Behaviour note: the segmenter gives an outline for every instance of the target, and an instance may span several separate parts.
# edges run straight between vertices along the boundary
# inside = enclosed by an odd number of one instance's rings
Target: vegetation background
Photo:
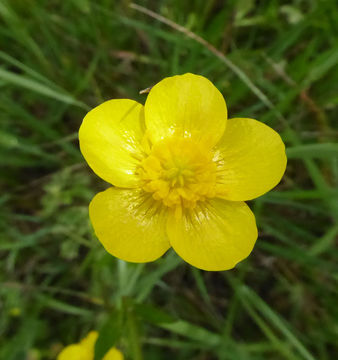
[[[0,303],[0,360],[54,359],[63,346],[80,340],[90,330],[99,330],[101,334],[96,347],[96,360],[114,343],[124,352],[126,359],[229,360],[332,360],[338,358],[338,200],[338,136],[338,3],[334,0],[293,0],[287,1],[221,0],[138,0],[138,4],[156,13],[148,14],[128,1],[92,0],[0,0]],[[279,131],[288,147],[288,167],[282,183],[273,191],[249,204],[256,214],[260,235],[252,255],[230,272],[202,272],[184,263],[171,251],[154,263],[133,265],[117,260],[105,252],[93,234],[88,218],[88,204],[94,194],[109,186],[94,175],[78,150],[77,131],[85,114],[89,109],[110,98],[132,98],[144,103],[146,95],[139,95],[139,90],[149,87],[165,77],[186,72],[202,74],[214,82],[226,98],[230,116],[254,117]],[[200,43],[193,34],[203,37],[208,43]],[[174,23],[164,24],[166,18]]]

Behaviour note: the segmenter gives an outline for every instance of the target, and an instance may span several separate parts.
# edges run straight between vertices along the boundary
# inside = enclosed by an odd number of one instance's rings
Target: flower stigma
[[[204,201],[208,198],[215,197],[216,177],[216,165],[213,161],[212,153],[195,143],[190,138],[183,138],[171,137],[160,141],[153,146],[149,155],[141,163],[138,173],[141,179],[143,190],[148,193],[152,193],[152,197],[156,200],[161,201],[166,206],[174,209],[177,216],[181,215],[183,208],[194,208],[199,201]]]

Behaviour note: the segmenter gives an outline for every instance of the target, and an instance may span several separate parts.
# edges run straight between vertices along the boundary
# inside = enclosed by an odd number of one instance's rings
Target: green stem
[[[142,348],[139,331],[137,321],[135,317],[132,301],[127,301],[130,299],[125,299],[124,303],[126,307],[127,326],[128,328],[130,342],[132,353],[133,351],[133,359],[136,360],[143,360]]]

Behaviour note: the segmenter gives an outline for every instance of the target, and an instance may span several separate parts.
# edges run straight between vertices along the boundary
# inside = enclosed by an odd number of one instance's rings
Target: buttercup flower
[[[148,262],[159,258],[171,247],[186,261],[196,267],[206,270],[229,270],[251,253],[257,237],[257,230],[254,215],[244,201],[253,199],[265,193],[278,184],[286,168],[285,147],[279,135],[267,125],[252,119],[238,118],[227,120],[227,109],[223,96],[207,78],[189,73],[184,75],[165,78],[152,88],[144,106],[132,100],[124,99],[107,101],[90,111],[84,119],[79,132],[80,147],[83,155],[96,174],[114,186],[96,195],[89,206],[89,215],[96,234],[107,251],[118,258],[132,262]]]
[[[95,344],[97,340],[98,336],[98,332],[92,330],[85,338],[78,343],[70,345],[64,348],[58,356],[56,360],[94,360],[95,352]],[[117,348],[112,347],[105,355],[102,360],[123,360],[124,358],[121,352]]]

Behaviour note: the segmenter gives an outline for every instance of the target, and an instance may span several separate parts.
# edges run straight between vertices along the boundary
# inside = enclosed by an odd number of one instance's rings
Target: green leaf
[[[57,299],[51,297],[47,295],[39,294],[38,295],[39,300],[46,306],[59,312],[71,315],[82,316],[87,317],[91,315],[91,311],[74,305],[69,304]]]
[[[338,143],[317,143],[315,144],[309,144],[299,145],[287,148],[286,151],[288,158],[293,159],[316,158],[321,158],[325,159],[338,157]]]
[[[121,311],[114,310],[107,318],[103,324],[99,331],[99,336],[95,345],[95,360],[101,360],[111,347],[115,346],[120,337],[122,333],[122,317],[123,315]]]
[[[36,81],[25,76],[16,74],[12,72],[2,68],[0,68],[0,79],[18,86],[51,98],[58,101],[68,104],[78,106],[88,111],[88,107],[83,103],[74,99],[71,95],[64,93],[58,91],[53,88]]]
[[[202,327],[192,324],[186,321],[181,320],[177,320],[170,315],[150,305],[140,304],[136,304],[135,309],[136,313],[143,318],[143,319],[171,332],[187,337],[195,341],[200,341],[206,344],[211,347],[219,345],[221,339],[219,335],[207,330]]]

